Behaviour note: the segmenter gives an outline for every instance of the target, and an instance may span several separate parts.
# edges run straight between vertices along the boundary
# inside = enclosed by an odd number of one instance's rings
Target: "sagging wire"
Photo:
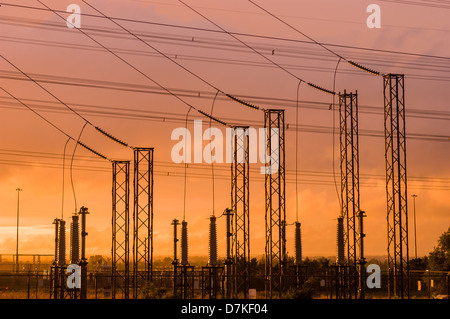
[[[113,55],[127,65],[143,76],[147,79],[152,82],[184,104],[188,106],[190,112],[190,109],[194,109],[203,115],[209,117],[206,113],[200,110],[181,98],[170,90],[153,79],[145,73],[120,56],[85,32],[80,28],[75,28],[77,30],[108,52]],[[48,10],[52,12],[59,17],[65,21],[67,20],[55,10],[52,9],[39,0],[35,0],[38,2]],[[228,125],[224,122],[214,118],[212,119],[223,125]],[[99,11],[87,3],[85,2],[95,10],[99,12]],[[112,19],[105,16],[105,17],[112,21]],[[118,140],[114,139],[115,141],[120,143]],[[111,137],[111,135],[109,134],[106,136]]]
[[[212,211],[212,215],[215,216],[215,184],[214,165],[214,161],[212,157],[212,119],[210,119],[210,149],[211,163],[212,183],[212,203],[213,207]],[[216,99],[219,93],[219,90],[218,90],[215,95],[212,103],[211,110],[211,116],[212,116]]]
[[[96,126],[71,107],[60,99],[57,96],[47,89],[36,80],[30,76],[16,65],[0,53],[0,57],[9,64],[20,73],[33,83],[38,86],[48,94],[51,96],[61,104],[63,105],[73,113],[79,117],[84,121],[106,136],[122,145],[127,146],[125,143],[117,139],[110,134],[108,133]]]
[[[333,95],[332,108],[332,119],[333,123],[332,132],[332,152],[333,152],[332,156],[333,176],[336,193],[338,200],[340,212],[339,214],[341,214],[342,210],[342,201],[339,194],[336,178],[335,165],[335,111],[335,95]],[[333,90],[335,90],[336,80],[337,71],[342,58],[339,58],[335,68],[333,82]]]
[[[187,160],[187,152],[186,154],[187,146],[187,139],[188,138],[184,137],[185,141],[184,154],[184,161],[185,165],[184,170],[184,194],[183,213],[183,220],[185,220],[186,212],[186,203],[187,183],[187,165],[188,167]],[[190,107],[187,112],[186,114],[185,123],[185,127],[187,131],[188,117],[190,112],[192,108]]]
[[[70,167],[70,176],[72,189],[74,200],[75,209],[75,213],[78,212],[77,207],[77,203],[75,189],[73,179],[73,162],[77,147],[80,142],[81,137],[84,130],[88,122],[85,122],[81,130],[76,144],[75,143],[74,149],[71,160]]]
[[[241,104],[249,107],[255,109],[259,110],[260,108],[237,98],[231,95],[224,92],[211,83],[200,76],[179,63],[163,52],[147,42],[137,35],[121,25],[113,18],[107,16],[102,12],[84,0],[81,0],[85,3],[90,7],[97,12],[103,17],[107,19],[135,38],[143,43],[161,55],[177,65],[190,74],[209,86],[214,89],[219,93],[221,93],[225,95],[231,99]],[[207,117],[211,120],[211,119],[222,125],[228,126],[227,124],[215,118],[212,118],[204,112],[200,110],[196,110],[201,114]]]
[[[329,52],[337,57],[341,60],[345,60],[347,62],[351,65],[359,69],[367,72],[373,75],[375,75],[379,76],[380,72],[371,69],[363,66],[362,65],[347,59],[336,52],[328,48],[328,47],[309,36],[308,35],[297,28],[288,23],[271,12],[260,5],[256,4],[255,2],[251,0],[246,0],[277,20],[290,28],[300,34]]]
[[[295,180],[296,200],[296,222],[300,221],[299,220],[298,215],[298,207],[299,209],[298,200],[298,134],[299,132],[298,127],[299,103],[299,95],[300,87],[303,81],[299,81],[297,88],[296,101],[296,139],[295,137],[296,144],[296,148],[295,146],[296,152],[296,160],[295,171],[296,169],[295,176]]]
[[[260,56],[287,73],[293,77],[300,81],[303,81],[307,83],[312,87],[317,89],[323,92],[331,94],[335,94],[335,93],[329,90],[323,88],[319,86],[306,81],[297,76],[279,64],[270,59],[260,52],[249,45],[245,42],[241,40],[233,34],[234,33],[229,32],[201,13],[181,0],[177,0],[181,3],[195,13],[215,26],[220,29],[225,33],[232,37],[251,50]]]
[[[31,107],[2,87],[0,85],[0,89],[2,90],[12,98],[24,106],[32,112],[50,125],[68,138],[74,141],[78,144],[79,144],[91,152],[100,157],[109,161],[111,161],[110,159],[82,143],[78,141],[57,126],[46,118],[36,111]]]
[[[63,152],[63,162],[62,169],[63,173],[62,180],[62,202],[61,215],[61,219],[64,219],[64,208],[65,190],[65,162],[66,148],[71,138],[68,138],[65,144]]]

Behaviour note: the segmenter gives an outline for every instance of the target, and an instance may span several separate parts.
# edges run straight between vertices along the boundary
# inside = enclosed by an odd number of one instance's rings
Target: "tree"
[[[438,245],[434,249],[429,255],[429,263],[431,270],[446,271],[450,271],[450,226],[448,230],[441,235],[438,241]]]

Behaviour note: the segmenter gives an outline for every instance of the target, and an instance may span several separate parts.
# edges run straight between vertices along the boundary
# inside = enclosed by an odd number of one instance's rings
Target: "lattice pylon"
[[[394,74],[383,75],[384,99],[385,152],[386,174],[387,212],[388,256],[388,293],[389,297],[393,296],[401,298],[409,298],[409,262],[408,239],[407,183],[406,160],[405,106],[404,93],[404,75]]]
[[[280,298],[283,290],[283,281],[286,263],[286,237],[285,233],[286,229],[285,190],[285,139],[284,116],[284,110],[265,110],[264,115],[264,127],[266,130],[266,155],[270,154],[270,160],[266,160],[265,183],[265,224],[266,222],[265,269],[266,282],[265,288],[266,298],[272,298],[275,293]]]
[[[339,94],[340,132],[340,155],[341,187],[341,215],[344,220],[344,244],[346,251],[346,263],[348,267],[348,275],[346,285],[343,290],[347,298],[356,298],[358,290],[358,278],[357,265],[358,259],[357,254],[359,250],[359,241],[356,218],[359,214],[360,210],[359,171],[358,110],[358,102],[357,93],[348,93],[344,90],[344,94]]]
[[[130,184],[129,180],[130,168],[130,161],[112,161],[113,173],[112,202],[112,298],[116,298],[116,295],[121,291],[123,299],[129,299],[129,257],[130,253],[129,244],[129,226],[130,222],[129,209]]]
[[[138,289],[148,281],[152,281],[153,249],[153,186],[154,182],[153,175],[153,168],[154,148],[134,148],[134,177],[133,181],[134,187],[133,231],[133,297],[137,299],[138,293]]]
[[[249,281],[250,247],[249,226],[249,140],[248,127],[234,127],[232,130],[232,141],[233,157],[231,167],[231,205],[233,212],[233,234],[232,238],[233,270],[234,284],[233,291],[234,297],[237,297],[238,293],[243,293],[244,298],[248,297]]]

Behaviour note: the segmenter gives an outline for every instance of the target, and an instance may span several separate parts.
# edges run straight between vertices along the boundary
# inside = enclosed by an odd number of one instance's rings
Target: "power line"
[[[156,95],[167,94],[167,91],[158,91],[158,87],[123,82],[103,81],[61,76],[55,76],[37,73],[32,75],[36,81],[45,83],[61,85],[78,86],[99,89],[118,91],[136,92]],[[298,103],[300,108],[328,111],[330,103],[307,100],[299,100],[264,96],[242,95],[246,101],[278,107],[281,105],[286,108],[296,108]],[[408,109],[405,117],[435,120],[450,120],[450,112],[430,109]],[[111,115],[115,115],[114,111],[123,111],[131,114],[134,112],[139,113],[143,116],[150,114],[160,115],[162,120],[165,114],[176,115],[181,114],[134,109],[130,107],[124,108],[104,107],[97,105],[71,103],[71,105],[86,108],[104,109],[109,111]],[[202,91],[180,88],[171,88],[170,90],[181,96],[199,99],[210,99],[214,98],[215,93],[208,91]],[[381,115],[383,114],[382,107],[362,104],[358,106],[360,113]],[[27,81],[25,79],[18,77],[12,72],[0,70],[0,78]],[[50,104],[57,103],[51,101],[31,99],[27,99],[29,102]],[[229,101],[229,98],[217,96],[218,100]],[[123,116],[127,116],[124,113],[116,115]]]
[[[450,9],[450,3],[448,2],[442,1],[436,2],[438,1],[427,1],[426,3],[422,2],[405,0],[380,0],[378,1],[385,2],[398,4],[407,5],[411,5],[416,6],[433,8],[444,9]]]
[[[337,57],[341,60],[344,60],[353,66],[364,71],[374,75],[380,75],[380,72],[370,69],[360,64],[353,61],[347,59],[341,55],[330,49],[328,47],[317,41],[305,33],[280,18],[271,12],[267,10],[253,1],[251,0],[246,0],[251,3],[255,6],[262,10],[279,21],[293,30],[299,33],[303,36],[307,38],[311,41],[320,46],[329,52]]]
[[[124,59],[107,47],[96,40],[85,32],[80,28],[74,28],[94,42],[123,62],[130,67],[142,75],[147,79],[154,83],[162,89],[186,105],[191,109],[191,108],[204,115],[205,113],[200,110],[183,99],[159,83],[142,71],[140,70],[129,62]],[[41,0],[36,0],[40,3],[50,11],[51,11],[63,20],[65,21],[67,20],[63,17],[56,11],[52,9],[40,1]],[[223,124],[227,125],[226,123]]]
[[[73,113],[75,114],[88,124],[93,127],[98,131],[115,141],[124,146],[129,147],[126,143],[114,137],[110,134],[103,130],[99,127],[93,124],[88,120],[77,112],[72,108],[47,89],[38,82],[32,78],[15,64],[13,63],[3,55],[0,52],[0,57],[18,71],[28,79],[38,86],[61,104],[63,105]]]
[[[252,61],[243,61],[227,59],[222,59],[206,57],[200,57],[186,56],[177,54],[173,54],[176,59],[184,59],[196,61],[200,61],[224,63],[230,63],[241,64],[251,66],[268,66],[277,67],[272,64],[265,65],[264,63]],[[219,43],[208,40],[194,41],[194,42],[172,37],[153,35],[144,35],[154,38],[154,41],[159,41],[163,38],[172,41],[182,41],[184,46],[199,46],[204,47],[204,43],[212,42],[210,48],[217,49],[219,44],[222,47],[232,45],[223,41]],[[448,81],[450,78],[431,76],[420,76],[404,73],[411,79],[443,81]],[[413,61],[411,62],[404,62],[411,69],[426,70],[431,66],[422,62]],[[376,65],[386,65],[386,61],[391,61],[391,59],[376,59],[369,57],[371,64]],[[75,46],[68,44],[49,43],[49,41],[45,41],[46,45],[48,44],[61,47],[71,47],[77,49],[81,49],[82,46]],[[130,50],[114,49],[114,51],[120,51],[128,54],[145,54],[137,50]],[[306,70],[312,67],[300,67],[292,65],[286,65],[285,68],[292,69]],[[443,72],[446,67],[440,64],[436,64],[433,71]],[[100,35],[117,38],[118,37],[111,34],[118,33],[114,30],[108,30],[108,33],[103,33]],[[318,56],[322,56],[319,52],[311,52],[311,58],[318,60]],[[318,71],[327,71],[332,72],[332,70],[321,67],[314,67],[312,68]],[[348,70],[345,70],[340,73],[359,74]],[[290,56],[285,54],[283,54],[278,48],[277,55],[282,56]],[[39,41],[28,41],[28,43],[39,43]],[[39,22],[40,23],[34,27],[41,27],[43,23]],[[12,39],[10,36],[8,41],[18,41]],[[85,26],[84,29],[95,30]],[[59,24],[54,25],[59,28],[62,28]],[[297,56],[301,51],[295,51]],[[94,50],[92,47],[86,49]],[[233,51],[239,50],[237,47]],[[360,60],[364,60],[364,58],[359,58]],[[378,60],[378,64],[374,62]],[[147,56],[150,53],[145,53]]]
[[[438,190],[450,190],[449,180],[445,178],[425,177],[411,177],[411,188],[419,189]],[[335,186],[331,179],[332,172],[299,171],[299,174],[305,176],[305,178],[298,180],[304,185],[318,185]],[[50,169],[61,169],[62,164],[58,163],[51,163],[31,161],[11,160],[6,160],[0,159],[0,165],[49,168]],[[173,168],[180,168],[178,164],[168,163],[166,164],[162,163],[159,165],[155,162],[155,176],[184,178],[184,173],[171,170],[161,169],[164,167]],[[360,184],[369,187],[385,188],[383,181],[385,177],[382,175],[361,174],[363,180]],[[198,166],[194,169],[205,171],[196,173],[192,172],[186,174],[189,177],[204,179],[210,179],[211,175],[206,170],[211,169],[205,164],[197,164]],[[74,165],[73,170],[103,173],[110,173],[110,169],[105,167],[82,165]],[[225,181],[229,181],[228,168],[219,166],[215,169],[222,174],[216,174],[215,178]],[[252,180],[262,182],[264,181],[264,177],[259,174],[259,169],[250,169],[250,173],[253,175]],[[295,177],[291,178],[287,178],[286,183],[295,184]],[[287,170],[286,172],[287,176],[292,176],[295,172]],[[308,177],[315,177],[320,179],[309,179]],[[442,185],[435,185],[439,182]],[[371,180],[380,180],[378,182]],[[193,164],[188,165],[193,167]],[[429,183],[432,185],[427,185]]]
[[[166,58],[181,68],[201,81],[217,91],[238,102],[242,104],[246,105],[246,103],[237,99],[233,95],[226,93],[212,84],[211,82],[206,80],[202,77],[192,71],[176,61],[153,46],[115,21],[111,18],[108,17],[99,10],[94,7],[84,0],[82,0],[83,2],[109,20],[134,37]],[[200,113],[221,124],[226,126],[227,124],[217,119],[207,115],[203,111],[199,111]],[[259,109],[259,107],[250,106],[255,109]],[[217,93],[214,99],[215,100]]]
[[[109,17],[118,21],[129,22],[141,24],[145,24],[164,27],[206,32],[211,33],[230,33],[239,36],[251,37],[256,38],[274,40],[296,43],[307,43],[311,44],[312,42],[297,39],[293,39],[278,37],[246,33],[232,32],[228,31],[226,32],[219,30],[175,24],[163,23],[118,17]],[[437,55],[421,54],[391,50],[387,50],[361,47],[355,46],[335,44],[333,43],[321,43],[328,47],[345,48],[350,49],[394,54],[398,55],[402,55],[440,59],[450,60],[450,57],[438,56]],[[0,3],[0,5],[32,10],[45,11],[51,11],[44,8],[7,3]],[[97,15],[82,13],[79,14],[83,16],[99,18],[104,18],[104,17]],[[67,13],[66,11],[58,10],[53,10],[63,14]],[[49,23],[40,21],[39,24],[51,25]],[[113,32],[110,29],[108,33]],[[56,26],[61,27],[58,23]]]
[[[238,41],[251,50],[270,62],[293,77],[299,81],[305,82],[306,83],[310,86],[320,91],[330,94],[334,95],[335,93],[330,90],[326,89],[315,84],[311,82],[306,81],[299,77],[295,75],[291,72],[282,66],[267,57],[254,48],[238,38],[234,34],[230,33],[207,17],[196,10],[191,6],[190,6],[181,0],[178,0],[178,1],[197,14],[229,35]]]
[[[107,157],[101,154],[88,146],[80,141],[75,139],[46,118],[29,106],[19,99],[2,87],[0,87],[4,92],[24,106],[42,119],[68,138],[74,141],[79,145],[83,147],[94,154],[104,159],[110,160]]]

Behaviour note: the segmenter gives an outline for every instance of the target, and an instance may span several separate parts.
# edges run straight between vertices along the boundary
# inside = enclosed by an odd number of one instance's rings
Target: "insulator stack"
[[[66,257],[66,251],[65,232],[65,223],[67,223],[63,220],[59,220],[59,227],[58,256],[58,266],[62,266],[66,264],[65,255]]]
[[[78,264],[80,260],[80,248],[79,227],[79,216],[75,214],[75,215],[72,216],[72,220],[70,230],[70,256],[71,264]]]
[[[298,265],[302,264],[302,252],[301,233],[301,224],[298,222],[296,222],[295,225],[295,263]]]
[[[345,255],[344,234],[344,228],[343,217],[339,217],[338,219],[337,232],[337,258],[336,263],[341,265],[345,263]]]
[[[181,242],[181,264],[184,265],[188,265],[188,238],[187,227],[187,223],[186,221],[182,221],[182,225]]]
[[[210,219],[209,246],[209,264],[214,266],[217,265],[217,236],[216,217],[211,215]]]

